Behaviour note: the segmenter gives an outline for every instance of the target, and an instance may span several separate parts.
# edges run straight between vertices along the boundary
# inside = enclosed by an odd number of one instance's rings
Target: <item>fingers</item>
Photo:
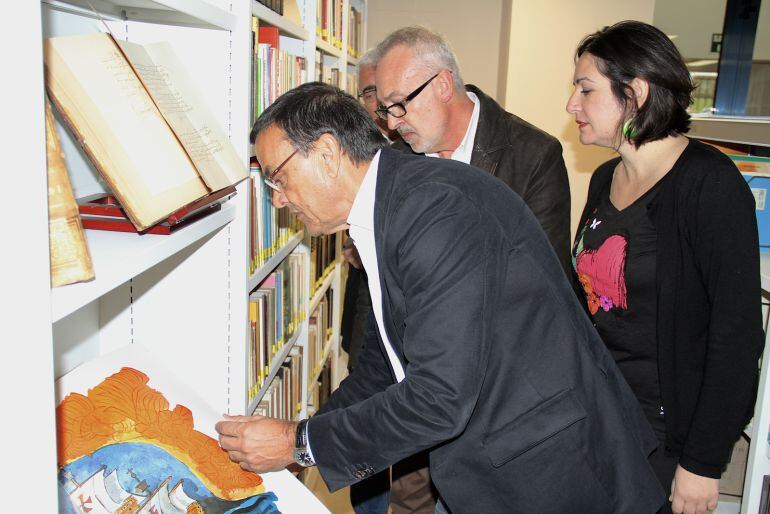
[[[263,421],[265,418],[262,416],[232,416],[224,414],[224,420],[219,422],[215,425],[215,430],[221,435],[236,437],[239,437],[243,435],[243,431],[248,427],[247,423],[255,422],[256,423]]]
[[[220,435],[220,440],[223,436],[230,437],[240,437],[242,433],[245,426],[243,423],[235,421],[220,421],[215,425],[215,429]]]
[[[675,514],[706,514],[710,511],[715,510],[719,501],[713,500],[708,501],[702,500],[687,501],[676,495],[674,495],[674,500],[672,503],[672,512]]]

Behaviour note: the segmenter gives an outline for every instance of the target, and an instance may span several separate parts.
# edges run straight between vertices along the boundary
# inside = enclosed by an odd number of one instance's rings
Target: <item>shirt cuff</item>
[[[304,430],[305,428],[305,438],[307,445],[307,451],[310,458],[314,463],[316,462],[314,458],[313,453],[311,447],[311,445],[309,433],[309,428],[310,420],[308,420],[308,421],[305,425]]]

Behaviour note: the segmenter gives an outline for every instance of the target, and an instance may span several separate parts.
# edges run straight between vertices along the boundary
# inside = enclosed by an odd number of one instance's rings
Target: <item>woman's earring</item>
[[[635,126],[633,126],[633,122],[634,118],[632,117],[624,122],[622,129],[622,133],[623,137],[629,140],[633,139],[637,134],[637,130]]]

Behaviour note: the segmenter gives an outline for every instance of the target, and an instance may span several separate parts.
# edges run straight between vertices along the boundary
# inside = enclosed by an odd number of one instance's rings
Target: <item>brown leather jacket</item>
[[[480,101],[479,120],[470,164],[490,173],[504,182],[523,199],[540,223],[557,255],[567,276],[571,278],[570,251],[570,193],[568,177],[562,154],[562,149],[558,140],[535,126],[506,111],[494,100],[472,85],[466,85],[466,89],[476,95]],[[403,152],[412,153],[408,144],[400,140],[391,146]]]

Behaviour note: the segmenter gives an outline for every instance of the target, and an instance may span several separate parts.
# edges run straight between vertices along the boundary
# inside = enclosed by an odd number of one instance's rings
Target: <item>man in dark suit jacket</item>
[[[316,466],[332,491],[365,478],[414,453],[430,448],[431,473],[445,509],[454,513],[655,513],[664,496],[646,458],[657,442],[630,389],[579,304],[542,229],[521,199],[500,181],[479,170],[455,161],[408,156],[384,147],[373,123],[355,99],[331,86],[311,82],[280,97],[257,121],[255,150],[268,181],[274,187],[273,202],[295,212],[311,234],[330,233],[350,226],[370,277],[378,345],[365,347],[356,369],[344,380],[320,414],[297,423],[261,417],[233,417],[217,424],[221,445],[242,467],[258,472],[280,469],[293,463]]]

